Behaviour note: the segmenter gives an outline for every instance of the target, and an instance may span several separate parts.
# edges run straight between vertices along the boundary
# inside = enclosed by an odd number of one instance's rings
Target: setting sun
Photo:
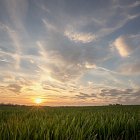
[[[42,99],[40,98],[36,98],[35,101],[36,104],[41,104],[42,103]]]

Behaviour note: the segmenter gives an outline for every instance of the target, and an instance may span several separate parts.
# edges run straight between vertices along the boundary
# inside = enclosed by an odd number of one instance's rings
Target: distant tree
[[[109,106],[121,106],[123,104],[119,104],[118,103],[114,104],[109,104]]]

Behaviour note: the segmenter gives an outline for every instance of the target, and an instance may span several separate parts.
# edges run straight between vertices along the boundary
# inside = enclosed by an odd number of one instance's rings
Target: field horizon
[[[111,106],[140,106],[140,104],[117,104],[119,103],[113,104],[99,105],[46,105],[36,104],[32,105],[20,104],[6,103],[0,103],[0,106],[23,106],[27,107],[25,106],[30,107],[96,107]]]

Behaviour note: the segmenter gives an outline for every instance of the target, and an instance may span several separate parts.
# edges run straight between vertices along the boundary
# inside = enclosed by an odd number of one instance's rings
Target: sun
[[[41,104],[42,103],[42,99],[40,98],[36,98],[35,101],[36,104]]]

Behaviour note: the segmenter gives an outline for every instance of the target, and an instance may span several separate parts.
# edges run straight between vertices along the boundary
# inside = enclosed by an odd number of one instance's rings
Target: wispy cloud
[[[58,31],[58,29],[53,25],[46,20],[48,19],[42,19],[42,20],[45,25],[47,29],[47,30],[54,31]]]
[[[21,49],[21,45],[19,37],[16,32],[16,31],[11,29],[9,26],[2,24],[1,24],[3,28],[8,34],[10,38],[12,41],[14,47],[15,47],[16,52],[17,53],[13,54],[14,59],[15,57],[16,63],[16,68],[19,69],[20,59],[21,52],[20,54]]]
[[[85,43],[89,43],[95,40],[96,40],[96,36],[94,34],[90,33],[79,32],[72,30],[65,30],[64,35],[70,39],[71,41]]]
[[[134,8],[140,6],[140,1],[136,1],[130,4],[124,5],[119,5],[118,3],[117,7],[122,8]]]

